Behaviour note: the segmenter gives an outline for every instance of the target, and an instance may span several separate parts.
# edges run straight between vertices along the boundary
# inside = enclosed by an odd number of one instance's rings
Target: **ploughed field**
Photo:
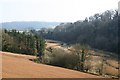
[[[19,54],[16,54],[8,52],[0,52],[0,56],[2,56],[2,77],[5,78],[102,78],[99,76],[94,75],[81,72],[68,69],[57,67],[47,65],[35,63],[29,60],[29,59],[33,59],[37,57],[33,56]]]

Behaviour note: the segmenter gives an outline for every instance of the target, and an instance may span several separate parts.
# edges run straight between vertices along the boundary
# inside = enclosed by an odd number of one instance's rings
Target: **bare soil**
[[[35,63],[29,60],[30,59],[36,58],[34,57],[36,56],[23,55],[19,54],[15,54],[7,52],[0,52],[0,57],[2,54],[2,77],[5,78],[102,78],[102,77],[94,75],[81,72],[68,69],[57,67],[47,65]]]

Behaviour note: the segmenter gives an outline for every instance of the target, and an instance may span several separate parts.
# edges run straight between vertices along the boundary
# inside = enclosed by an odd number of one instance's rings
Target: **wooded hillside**
[[[2,30],[2,51],[5,51],[18,53],[30,55],[37,55],[37,53],[42,54],[43,50],[44,50],[44,46],[45,42],[43,38],[34,33],[30,32],[32,31],[26,32],[22,32],[22,33],[13,29],[14,30]]]
[[[53,31],[48,30],[48,33],[44,33],[44,30],[42,34],[45,38],[50,39],[61,41],[65,42],[69,44],[79,43],[82,44],[86,44],[92,47],[93,48],[94,48],[106,51],[117,53],[118,49],[118,11],[116,10],[108,10],[102,13],[98,13],[94,15],[89,17],[90,18],[85,18],[85,20],[81,21],[77,21],[73,23],[63,23],[57,26],[56,27]],[[43,31],[39,31],[41,35],[41,33]]]

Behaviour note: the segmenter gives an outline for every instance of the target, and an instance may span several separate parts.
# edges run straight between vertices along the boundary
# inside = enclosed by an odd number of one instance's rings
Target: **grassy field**
[[[118,58],[110,53],[108,51],[107,53],[102,51],[93,50],[89,50],[88,53],[90,53],[86,56],[84,66],[85,72],[94,74],[99,75],[101,75],[107,77],[114,77],[114,78],[118,77]],[[54,49],[58,48],[62,49],[68,53],[69,52],[71,52],[71,48],[69,47],[63,47],[58,43],[54,43],[50,42],[52,43],[46,43],[46,49],[50,49],[48,48]]]

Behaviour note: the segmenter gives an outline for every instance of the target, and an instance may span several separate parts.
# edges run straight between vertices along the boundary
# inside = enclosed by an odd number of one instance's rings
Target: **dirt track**
[[[62,68],[58,67],[50,66],[48,65],[38,64],[31,61],[29,59],[35,58],[34,56],[18,55],[10,53],[5,52],[1,52],[0,55],[2,55],[2,77],[5,78],[100,78],[97,76],[93,75],[80,72],[72,70]]]

